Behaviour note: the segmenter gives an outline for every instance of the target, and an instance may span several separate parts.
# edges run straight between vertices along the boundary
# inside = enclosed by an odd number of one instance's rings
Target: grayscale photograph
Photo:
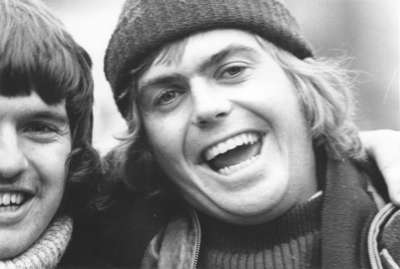
[[[0,0],[0,269],[96,269],[400,269],[400,2],[395,0],[28,0]]]

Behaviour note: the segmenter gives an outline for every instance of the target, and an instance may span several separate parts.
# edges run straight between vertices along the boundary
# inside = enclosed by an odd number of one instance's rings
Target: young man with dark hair
[[[80,230],[82,215],[91,195],[92,187],[101,176],[99,154],[91,147],[92,127],[93,84],[90,58],[84,49],[80,47],[66,31],[61,23],[39,0],[1,0],[0,5],[0,268],[47,268],[84,266],[86,261],[92,263],[94,260],[79,239],[86,234]]]

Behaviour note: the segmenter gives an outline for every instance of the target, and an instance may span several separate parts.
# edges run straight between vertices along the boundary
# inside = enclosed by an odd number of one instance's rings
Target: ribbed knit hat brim
[[[214,29],[221,29],[228,28],[245,30],[259,35],[274,44],[290,52],[301,59],[312,56],[312,51],[311,47],[301,34],[295,20],[283,4],[275,0],[127,0],[123,8],[117,27],[112,36],[107,49],[105,59],[105,73],[114,93],[114,97],[118,107],[123,116],[126,118],[127,98],[121,97],[122,88],[126,87],[129,71],[136,67],[150,54],[158,50],[166,44],[199,32]]]

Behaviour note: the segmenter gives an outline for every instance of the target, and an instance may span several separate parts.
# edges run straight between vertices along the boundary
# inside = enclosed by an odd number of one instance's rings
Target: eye
[[[248,66],[244,64],[239,63],[235,63],[233,64],[229,64],[222,67],[218,73],[217,71],[217,77],[220,79],[230,79],[239,78],[245,74],[248,68]]]
[[[172,103],[176,100],[178,99],[181,94],[179,91],[175,90],[165,90],[158,95],[155,101],[155,105],[160,106],[167,105]]]
[[[24,122],[20,127],[19,130],[23,136],[29,139],[38,143],[51,143],[61,137],[63,137],[69,134],[69,125],[66,123],[61,123],[55,122],[51,120],[32,120]]]
[[[33,133],[56,133],[58,132],[58,128],[49,123],[42,122],[38,121],[34,121],[26,124],[25,125],[22,129],[24,132]]]

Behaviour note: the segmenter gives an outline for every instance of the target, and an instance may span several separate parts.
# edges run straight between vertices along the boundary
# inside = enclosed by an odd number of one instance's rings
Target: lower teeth
[[[257,156],[252,156],[252,157],[238,164],[227,167],[222,168],[218,170],[218,172],[224,175],[228,175],[238,171],[249,165],[255,160],[256,160],[259,155],[255,155]]]
[[[20,206],[21,205],[10,205],[6,206],[2,205],[1,207],[0,205],[0,212],[12,211],[16,211]]]

